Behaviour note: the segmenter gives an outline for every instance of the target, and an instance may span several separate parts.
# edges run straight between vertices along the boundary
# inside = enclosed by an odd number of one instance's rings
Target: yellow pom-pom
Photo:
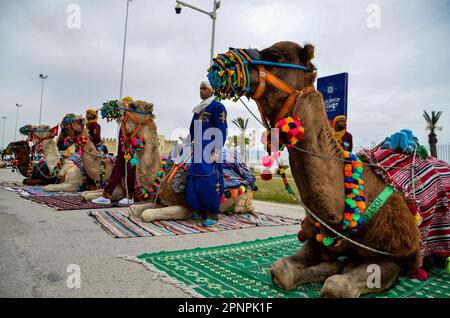
[[[287,133],[291,130],[290,129],[289,125],[285,124],[286,125],[283,125],[281,129],[283,131],[281,132]]]
[[[298,143],[298,139],[296,137],[292,137],[291,142],[290,140],[291,144],[296,145]]]
[[[418,214],[420,213],[416,213],[415,217],[415,221],[417,225],[420,225],[422,221],[422,217]]]
[[[293,123],[294,121],[292,117],[287,117],[289,118],[285,118],[285,122],[288,123]]]

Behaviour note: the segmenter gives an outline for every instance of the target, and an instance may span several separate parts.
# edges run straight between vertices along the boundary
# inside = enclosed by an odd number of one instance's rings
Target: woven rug
[[[16,189],[24,186],[22,182],[20,181],[4,181],[0,183],[0,187],[1,186],[7,190],[14,190]]]
[[[90,211],[89,215],[94,218],[95,222],[101,226],[104,230],[116,238],[129,238],[154,236],[177,235],[193,234],[224,231],[262,226],[266,227],[271,226],[282,226],[300,224],[299,220],[257,213],[253,214],[249,213],[241,215],[221,215],[219,225],[212,227],[203,227],[201,223],[188,220],[163,220],[146,223],[133,216],[129,216],[127,211],[111,210],[98,210],[96,211]]]
[[[90,202],[86,202],[82,199],[81,195],[32,195],[28,196],[24,196],[24,198],[31,201],[39,204],[43,206],[49,207],[53,209],[62,211],[67,210],[77,210],[90,209],[107,208],[112,206],[112,204],[108,205],[103,205],[95,204]]]
[[[145,268],[156,273],[158,278],[168,283],[174,284],[194,296],[212,298],[220,297],[293,298],[314,298],[319,296],[322,284],[309,284],[299,287],[293,291],[285,291],[275,287],[272,283],[269,272],[270,265],[279,258],[292,254],[300,248],[301,244],[295,234],[278,237],[209,248],[200,248],[189,250],[143,254],[136,258],[123,256],[122,258],[141,263]],[[389,290],[381,293],[362,295],[368,298],[435,298],[450,297],[450,275],[443,270],[435,270],[429,272],[428,280],[422,281],[401,277],[396,285]]]

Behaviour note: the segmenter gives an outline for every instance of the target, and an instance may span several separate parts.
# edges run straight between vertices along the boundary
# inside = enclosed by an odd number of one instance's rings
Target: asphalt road
[[[143,253],[215,246],[296,233],[299,226],[275,227],[265,227],[190,235],[121,239],[113,238],[100,228],[87,214],[87,210],[65,211],[55,211],[38,205],[22,198],[16,193],[8,191],[0,187],[0,297],[192,297],[176,287],[154,279],[152,273],[144,269],[141,265],[120,259],[118,255],[136,256]],[[256,201],[255,206],[259,212],[299,218],[303,218],[304,210],[297,206]],[[81,279],[81,288],[69,288],[66,283],[70,274],[67,269],[70,264],[80,265]],[[0,169],[0,181],[22,180],[17,173],[12,173],[10,169]]]

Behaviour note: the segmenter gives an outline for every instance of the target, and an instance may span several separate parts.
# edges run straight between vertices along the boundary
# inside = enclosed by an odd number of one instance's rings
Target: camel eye
[[[263,60],[275,62],[279,61],[283,59],[283,55],[279,52],[275,50],[266,50],[262,51],[262,56]]]

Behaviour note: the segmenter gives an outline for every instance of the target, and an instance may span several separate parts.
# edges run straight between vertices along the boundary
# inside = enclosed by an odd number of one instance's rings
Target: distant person
[[[91,138],[96,147],[101,151],[107,155],[108,151],[104,145],[102,144],[101,133],[101,127],[98,123],[98,110],[93,109],[89,109],[86,111],[87,127],[88,131]]]
[[[347,130],[347,120],[346,116],[342,115],[341,115],[334,117],[333,129],[334,127],[334,136],[336,140],[337,140],[344,150],[351,152],[352,152],[353,146],[352,136]]]

